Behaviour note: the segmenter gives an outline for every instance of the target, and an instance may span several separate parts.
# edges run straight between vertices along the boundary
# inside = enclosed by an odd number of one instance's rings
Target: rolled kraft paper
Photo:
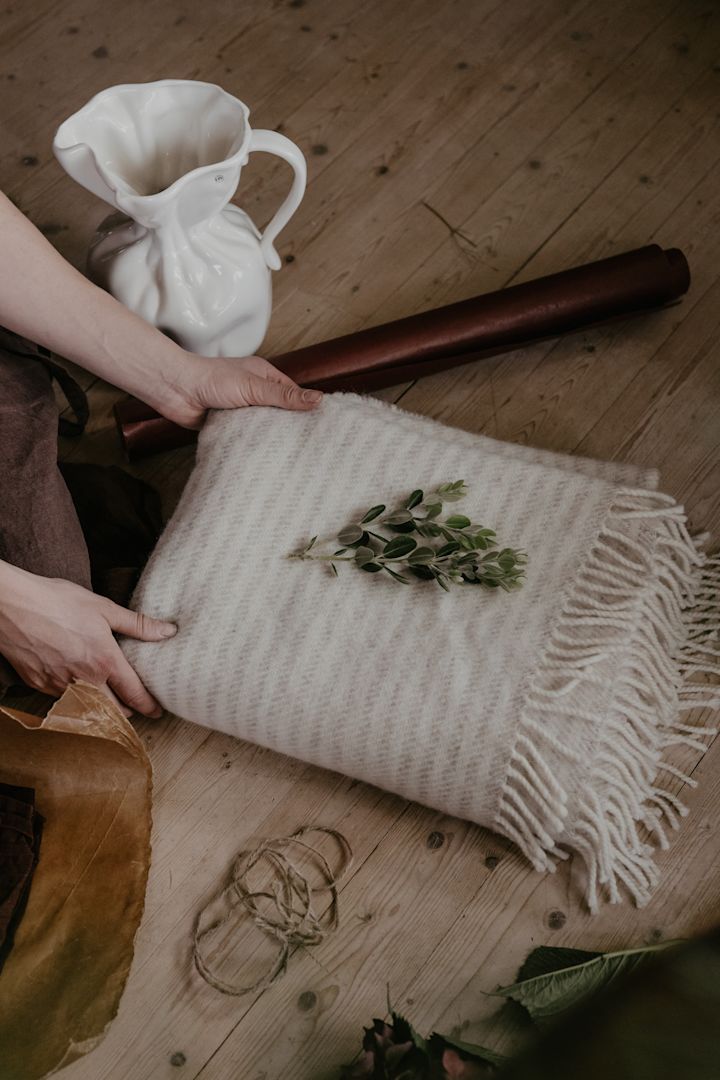
[[[626,253],[289,352],[270,358],[274,364],[301,385],[318,389],[364,392],[407,381],[480,358],[506,352],[544,339],[666,304],[686,293],[691,279],[687,262],[681,250],[651,245]],[[159,416],[150,407],[131,399],[116,405],[116,417],[126,452],[131,460],[193,442],[197,433],[180,427]]]

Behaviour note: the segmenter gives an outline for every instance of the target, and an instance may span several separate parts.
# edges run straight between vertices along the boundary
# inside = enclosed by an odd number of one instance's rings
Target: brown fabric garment
[[[163,526],[160,496],[154,488],[116,466],[102,466],[91,464],[60,463],[60,471],[70,492],[90,556],[92,586],[95,592],[108,597],[117,603],[126,606],[149,555],[156,543]]]
[[[52,377],[37,346],[0,326],[0,523],[0,559],[38,575],[61,578],[91,588],[91,576],[89,555],[72,499],[57,466],[58,411],[52,388]]]
[[[81,388],[46,349],[0,326],[0,555],[0,559],[40,576],[62,578],[107,596],[124,607],[162,528],[161,504],[156,490],[116,466],[64,463],[57,465],[57,434],[80,435],[88,416],[87,399]],[[0,701],[10,689],[19,694],[25,689],[8,661],[0,655]],[[60,417],[51,383],[55,377],[75,414],[75,420]]]

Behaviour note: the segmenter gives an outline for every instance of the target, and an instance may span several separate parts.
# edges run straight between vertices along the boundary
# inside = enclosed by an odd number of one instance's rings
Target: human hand
[[[323,396],[320,391],[302,389],[288,376],[259,356],[239,358],[207,358],[188,353],[170,383],[166,395],[155,396],[154,405],[167,418],[184,427],[196,429],[201,427],[208,409],[231,409],[255,405],[273,406],[293,410],[310,410],[319,404]]]
[[[115,695],[128,708],[154,718],[161,715],[161,709],[126,659],[113,635],[113,631],[145,641],[160,641],[173,635],[178,628],[173,624],[150,618],[124,608],[71,582],[32,574],[6,563],[0,563],[0,650],[28,686],[58,697],[74,679],[82,679]]]

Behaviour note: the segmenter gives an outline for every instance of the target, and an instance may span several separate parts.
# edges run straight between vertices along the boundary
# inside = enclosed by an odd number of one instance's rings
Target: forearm
[[[63,258],[32,224],[4,195],[0,194],[0,324],[46,347],[156,407],[163,405],[163,412],[193,358],[153,326],[130,311],[110,295],[90,282]]]

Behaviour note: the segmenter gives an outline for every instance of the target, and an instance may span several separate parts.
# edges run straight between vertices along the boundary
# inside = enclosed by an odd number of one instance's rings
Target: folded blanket
[[[132,606],[179,624],[177,636],[159,644],[125,640],[122,648],[152,693],[176,715],[359,779],[499,832],[514,841],[539,871],[551,869],[570,852],[580,852],[587,869],[587,901],[593,910],[603,895],[616,903],[624,885],[639,905],[647,901],[658,876],[652,852],[686,811],[668,785],[685,778],[672,763],[673,747],[682,742],[704,750],[702,736],[714,733],[687,723],[686,709],[720,703],[720,693],[706,677],[719,669],[717,593],[720,568],[687,533],[683,509],[656,489],[656,473],[511,445],[455,429],[374,399],[330,393],[313,412],[290,412],[264,407],[211,414],[200,436],[196,467],[136,589]],[[324,563],[287,559],[315,534],[328,539],[376,503],[397,504],[417,487],[428,491],[461,477],[469,488],[461,513],[497,531],[500,544],[529,553],[524,588],[511,593],[458,584],[445,593],[431,581],[402,586],[383,573],[369,575],[343,563],[336,578]]]

